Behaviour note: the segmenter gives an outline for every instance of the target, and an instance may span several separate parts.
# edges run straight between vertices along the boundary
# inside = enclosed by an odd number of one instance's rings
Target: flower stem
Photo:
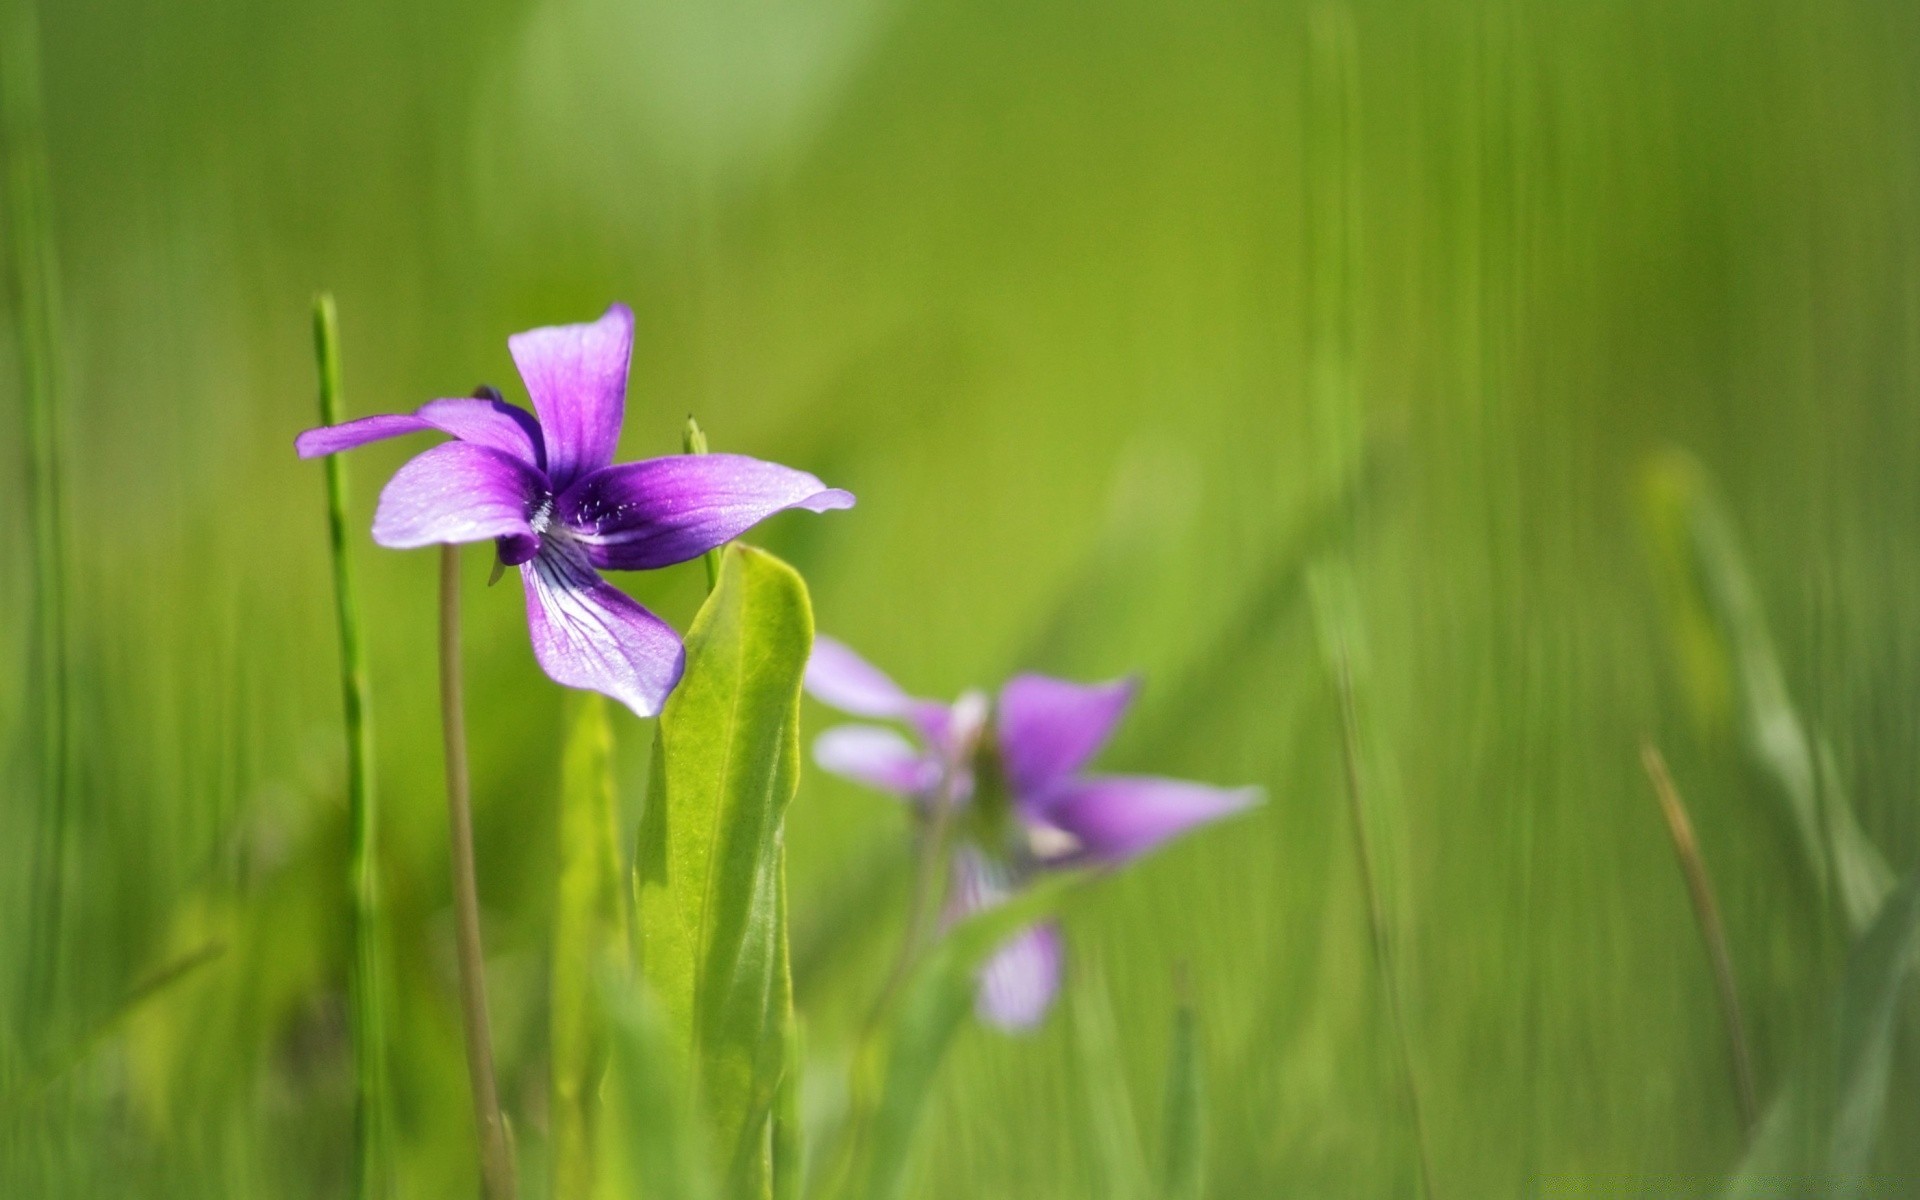
[[[1744,1130],[1750,1138],[1758,1125],[1759,1113],[1751,1062],[1731,956],[1715,894],[1686,809],[1659,750],[1649,741],[1642,741],[1642,762],[1666,821],[1714,975],[1729,1044],[1730,1065]]]
[[[42,112],[37,14],[34,0],[7,0],[0,4],[0,158],[4,164],[4,194],[0,196],[0,226],[13,294],[25,407],[35,588],[34,614],[40,733],[39,763],[40,783],[32,858],[32,906],[20,1009],[29,1039],[43,1032],[56,1013],[65,900],[65,868],[70,780],[65,556],[61,456],[57,262],[53,241]]]
[[[683,452],[690,455],[703,455],[709,452],[706,435],[693,416],[689,413],[683,432]],[[722,564],[723,547],[717,547],[703,555],[707,576],[709,593],[717,586]]]
[[[325,459],[329,528],[347,745],[349,828],[348,880],[354,953],[348,991],[355,1072],[355,1128],[354,1197],[373,1200],[389,1194],[386,1037],[380,953],[380,894],[376,847],[377,815],[372,769],[372,730],[368,679],[359,633],[348,540],[345,456],[333,455]],[[344,420],[336,307],[330,293],[316,296],[313,315],[321,424],[334,426]]]
[[[513,1163],[495,1080],[485,986],[474,851],[460,656],[459,551],[457,545],[443,545],[441,560],[440,675],[460,996],[481,1161],[483,1195],[489,1200],[512,1200],[516,1192]]]

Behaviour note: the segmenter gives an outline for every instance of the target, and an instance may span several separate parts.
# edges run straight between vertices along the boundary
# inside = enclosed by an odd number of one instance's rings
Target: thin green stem
[[[1734,969],[1724,927],[1711,882],[1687,811],[1661,754],[1651,741],[1642,741],[1642,762],[1661,808],[1689,894],[1714,977],[1727,1034],[1732,1077],[1744,1130],[1750,1138],[1758,1125],[1759,1106]]]
[[[690,455],[703,455],[709,452],[706,435],[693,416],[689,413],[683,432],[683,452]],[[721,569],[724,546],[709,551],[703,557],[707,575],[709,593],[717,586]]]
[[[34,0],[6,0],[0,7],[0,153],[5,165],[4,213],[0,213],[15,313],[25,407],[35,581],[34,628],[40,726],[39,766],[40,782],[32,857],[32,902],[20,1014],[29,1043],[58,1011],[69,793],[69,726],[65,559],[60,426],[62,383],[58,353],[58,272],[52,232],[42,110],[37,13]]]
[[[379,950],[381,914],[377,851],[377,811],[372,768],[372,725],[368,676],[361,644],[348,536],[345,456],[331,455],[325,461],[329,532],[347,745],[349,844],[347,868],[354,954],[349,980],[349,999],[355,1073],[355,1136],[354,1195],[362,1200],[375,1200],[390,1193],[386,1020],[384,988]],[[340,424],[344,419],[337,317],[333,296],[323,293],[315,297],[313,318],[321,423]]]
[[[460,652],[459,549],[455,544],[442,546],[440,582],[440,676],[460,997],[480,1153],[483,1194],[488,1200],[512,1200],[516,1193],[516,1179],[495,1077],[485,983],[474,850]]]
[[[1424,1195],[1430,1200],[1437,1198],[1420,1093],[1401,1002],[1393,950],[1378,886],[1370,842],[1361,763],[1358,724],[1349,661],[1344,644],[1337,648],[1336,678],[1342,723],[1345,777],[1355,835],[1356,851],[1368,908],[1369,930],[1402,1071]]]

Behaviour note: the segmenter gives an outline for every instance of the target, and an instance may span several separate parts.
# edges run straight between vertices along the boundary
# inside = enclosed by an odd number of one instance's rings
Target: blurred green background
[[[1764,1097],[1825,1018],[1847,946],[1743,737],[1731,660],[1687,641],[1643,517],[1648,467],[1690,453],[1726,500],[1798,712],[1823,738],[1870,839],[1904,872],[1920,830],[1920,623],[1920,9],[1881,0],[1546,3],[953,0],[481,0],[291,5],[245,0],[64,0],[39,6],[45,125],[60,282],[73,766],[54,1004],[25,1011],[42,709],[17,300],[0,343],[0,492],[16,518],[0,545],[0,959],[9,1046],[0,1077],[0,1195],[305,1197],[344,1193],[350,1136],[343,747],[320,468],[290,450],[315,413],[309,298],[337,293],[351,412],[399,411],[491,381],[519,400],[504,337],[627,302],[639,314],[622,459],[674,452],[688,411],[722,448],[793,463],[859,494],[852,513],[778,518],[753,536],[807,575],[820,623],[923,694],[943,697],[1026,666],[1091,679],[1142,669],[1147,690],[1103,764],[1267,788],[1269,804],[1079,893],[1067,912],[1071,1004],[1025,1039],[968,1029],[946,1063],[909,1189],[936,1198],[1106,1196],[1084,1109],[1117,1093],[1153,1129],[1181,973],[1207,1048],[1210,1195],[1415,1195],[1418,1163],[1369,937],[1341,768],[1342,727],[1308,581],[1346,615],[1383,894],[1440,1196],[1712,1194],[1743,1146],[1711,974],[1638,753],[1643,735],[1666,750],[1719,890]],[[353,456],[355,547],[373,678],[403,1183],[413,1197],[472,1192],[472,1135],[456,1008],[432,650],[434,556],[380,551],[364,534],[379,483],[419,445],[384,444]],[[544,988],[561,696],[531,661],[519,592],[470,553],[467,642],[481,879],[504,1094],[535,1185],[544,1119]],[[878,988],[906,894],[904,820],[891,802],[810,771],[789,820],[798,1003],[808,1026],[810,1111],[833,1113],[849,1042]],[[705,587],[695,565],[618,581],[683,628]],[[650,729],[619,713],[624,803],[638,804]],[[1889,1135],[1877,1190],[1912,1195],[1920,1143]],[[1118,1056],[1089,1052],[1073,1015],[1110,1005]],[[129,1008],[154,971],[213,949],[219,956]],[[1912,1129],[1920,1104],[1896,1087],[1890,1129]]]

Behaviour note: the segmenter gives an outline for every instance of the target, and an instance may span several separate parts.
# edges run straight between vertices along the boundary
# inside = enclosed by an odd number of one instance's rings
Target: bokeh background
[[[1269,803],[1074,897],[1068,1004],[1031,1037],[967,1030],[945,1065],[910,1185],[925,1198],[1109,1196],[1084,1111],[1121,1102],[1152,1136],[1177,995],[1191,996],[1206,1048],[1211,1195],[1414,1195],[1418,1162],[1356,863],[1330,645],[1351,661],[1380,885],[1440,1196],[1712,1194],[1743,1146],[1711,975],[1638,750],[1651,737],[1673,763],[1723,906],[1763,1097],[1826,1018],[1848,941],[1743,739],[1736,666],[1687,640],[1647,518],[1650,478],[1710,480],[1738,537],[1794,704],[1823,739],[1869,838],[1903,872],[1920,832],[1920,623],[1920,9],[1880,0],[1252,3],[1241,0],[438,0],[312,4],[69,0],[40,5],[40,54],[59,288],[73,772],[53,1004],[26,1001],[42,709],[17,298],[0,338],[0,614],[0,969],[9,1037],[0,1120],[0,1192],[10,1196],[327,1197],[345,1189],[350,1138],[343,745],[320,470],[290,450],[316,413],[308,309],[317,288],[338,295],[350,412],[398,411],[490,381],[520,398],[504,337],[629,302],[639,316],[622,458],[673,452],[690,411],[716,445],[801,466],[859,494],[852,513],[777,518],[753,536],[806,574],[821,625],[934,697],[1031,667],[1091,679],[1142,670],[1148,686],[1104,764],[1267,788]],[[415,1197],[472,1190],[472,1137],[454,991],[433,659],[433,555],[380,551],[364,536],[378,485],[417,446],[380,445],[352,458],[356,562],[372,663],[403,1181]],[[544,989],[561,697],[531,662],[519,592],[470,554],[467,640],[481,877],[503,1086],[532,1184],[543,1180]],[[849,1042],[879,986],[906,894],[904,818],[890,802],[812,771],[790,815],[795,958],[812,1112],[833,1113]],[[1893,1196],[1920,1179],[1914,1089],[1897,1087],[1875,1187]],[[682,627],[705,587],[697,565],[620,581]],[[651,730],[620,713],[623,800],[633,818]],[[155,992],[153,973],[218,952]]]

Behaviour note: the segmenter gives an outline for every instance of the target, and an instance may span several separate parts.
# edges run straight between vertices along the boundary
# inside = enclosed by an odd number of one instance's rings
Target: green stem
[[[37,13],[33,0],[9,0],[0,7],[0,152],[5,165],[4,232],[17,328],[26,420],[35,580],[34,632],[40,693],[40,787],[33,854],[33,896],[20,1016],[29,1038],[43,1031],[57,1007],[64,908],[68,794],[70,787],[66,591],[60,424],[61,381],[58,358],[58,276],[52,232],[42,110]]]
[[[1338,689],[1343,733],[1344,766],[1358,861],[1368,908],[1369,929],[1404,1080],[1424,1196],[1431,1200],[1437,1198],[1420,1093],[1398,988],[1398,978],[1371,851],[1360,758],[1359,733],[1349,660],[1343,644],[1337,648],[1336,685]]]
[[[683,433],[683,451],[690,455],[703,455],[709,452],[706,435],[693,416],[689,413]],[[717,587],[722,563],[723,546],[709,551],[703,557],[707,575],[709,592]]]
[[[349,981],[350,1020],[355,1068],[355,1137],[354,1196],[370,1200],[389,1194],[386,1035],[380,954],[380,892],[377,862],[377,812],[372,769],[372,729],[368,677],[361,642],[348,538],[346,468],[343,455],[331,455],[325,461],[329,532],[347,745],[349,830],[348,876],[354,955]],[[321,422],[329,426],[344,422],[337,317],[333,296],[323,293],[315,297],[313,318]]]
[[[495,1079],[479,917],[460,655],[459,548],[455,544],[442,546],[440,581],[440,676],[460,997],[481,1162],[483,1194],[488,1200],[512,1200],[516,1193],[515,1174]]]

